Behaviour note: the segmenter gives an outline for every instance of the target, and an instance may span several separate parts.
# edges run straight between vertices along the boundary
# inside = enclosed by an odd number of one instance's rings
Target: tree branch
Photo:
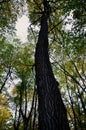
[[[0,89],[0,93],[1,93],[4,86],[5,86],[6,82],[7,81],[10,74],[11,74],[10,69],[9,69],[6,76],[5,80],[2,85]]]

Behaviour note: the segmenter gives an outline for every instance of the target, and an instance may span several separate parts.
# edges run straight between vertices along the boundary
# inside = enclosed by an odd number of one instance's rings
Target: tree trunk
[[[38,103],[39,121],[39,130],[68,130],[70,129],[68,123],[66,111],[65,107],[61,98],[61,95],[59,91],[58,85],[59,85],[55,78],[54,77],[51,66],[49,59],[48,48],[48,29],[47,16],[48,15],[44,14],[43,15],[41,18],[41,29],[40,29],[38,41],[36,46],[35,61],[36,80],[38,95]]]
[[[24,127],[24,130],[28,130],[28,121],[26,117],[23,123]]]

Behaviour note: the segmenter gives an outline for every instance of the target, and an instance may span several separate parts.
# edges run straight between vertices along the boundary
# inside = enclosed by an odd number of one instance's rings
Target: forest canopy
[[[35,63],[35,59],[34,57],[39,34],[39,31],[41,27],[40,21],[43,14],[45,10],[44,9],[43,0],[13,0],[15,1],[9,0],[0,0],[0,129],[3,130],[29,130],[27,129],[33,130],[37,130],[39,126],[38,121],[38,115],[39,117],[38,108],[38,98],[36,80]],[[86,0],[47,0],[48,5],[48,9],[45,13],[49,14],[48,23],[48,31],[49,51],[48,51],[53,72],[56,78],[59,83],[59,87],[62,99],[65,105],[67,111],[67,115],[69,124],[71,130],[85,130],[86,126],[86,105],[85,107],[86,101],[86,64]],[[18,37],[16,33],[16,25],[18,18],[22,18],[25,14],[28,20],[28,33],[23,35],[23,37],[27,35],[27,39],[25,43],[20,39]],[[22,20],[21,23],[22,25]]]

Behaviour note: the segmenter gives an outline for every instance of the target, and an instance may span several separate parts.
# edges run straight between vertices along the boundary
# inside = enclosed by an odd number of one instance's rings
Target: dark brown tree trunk
[[[41,28],[39,34],[39,36],[36,48],[35,59],[35,66],[36,76],[36,80],[38,95],[38,103],[39,121],[39,130],[68,130],[70,129],[68,123],[66,111],[65,107],[61,98],[61,95],[59,91],[58,85],[59,85],[55,78],[54,77],[51,66],[49,58],[48,49],[48,29],[47,16],[48,15],[44,14],[43,15],[41,18]]]

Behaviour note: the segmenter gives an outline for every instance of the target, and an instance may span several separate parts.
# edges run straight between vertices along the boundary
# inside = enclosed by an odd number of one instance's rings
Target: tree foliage
[[[9,129],[8,125],[9,127],[9,122],[8,121],[10,120],[11,116],[11,111],[10,111],[8,106],[6,97],[4,95],[0,94],[0,129],[2,130],[6,129],[7,126]]]
[[[27,90],[27,100],[28,98],[27,105],[32,97],[32,90],[33,92],[35,82],[34,77],[35,73],[34,72],[34,56],[35,44],[37,40],[41,17],[44,11],[43,4],[42,0],[35,1],[37,0],[26,0],[28,1],[23,0],[19,1],[15,0],[14,1],[8,0],[1,0],[0,3],[0,91],[2,95],[0,94],[1,101],[0,104],[0,118],[1,130],[6,129],[2,126],[9,126],[8,121],[11,115],[9,108],[16,114],[17,110],[17,118],[12,117],[12,120],[17,123],[19,118],[20,125],[19,129],[23,129],[23,118],[25,113],[21,114],[22,116],[19,115],[20,103],[19,105],[20,97],[19,93],[21,89],[23,95],[22,98],[22,110],[24,110],[25,100],[25,93]],[[85,0],[58,0],[48,0],[50,7],[50,16],[48,21],[49,27],[48,25],[49,30],[48,34],[49,38],[49,53],[51,62],[55,76],[58,80],[60,84],[60,88],[63,100],[65,104],[67,109],[69,122],[71,129],[76,130],[82,129],[85,130],[86,124],[86,110],[85,106],[86,102],[86,95],[85,97],[86,89],[86,81],[85,83],[86,75],[86,65],[85,54],[86,46],[85,42],[86,36],[85,24],[86,18],[86,4]],[[26,10],[27,10],[30,23],[28,35],[28,43],[22,44],[19,40],[15,38],[15,25],[18,17],[20,17],[24,14]],[[35,108],[37,104],[37,98],[35,94],[34,105],[32,115],[30,119],[29,125],[35,129],[38,121],[36,117],[37,107]],[[9,93],[9,87],[11,90],[14,85],[14,89],[15,88],[13,94]],[[14,106],[10,108],[10,104],[14,104]],[[36,118],[35,128],[33,125]],[[66,29],[68,25],[70,27],[71,24],[71,28]],[[9,100],[7,103],[6,96]],[[18,84],[14,82],[18,81]],[[22,87],[22,82],[24,84]],[[13,126],[10,127],[13,129]],[[33,119],[33,115],[35,116]],[[1,115],[4,114],[4,116]],[[26,7],[27,4],[27,9]],[[36,104],[35,103],[36,100]]]

